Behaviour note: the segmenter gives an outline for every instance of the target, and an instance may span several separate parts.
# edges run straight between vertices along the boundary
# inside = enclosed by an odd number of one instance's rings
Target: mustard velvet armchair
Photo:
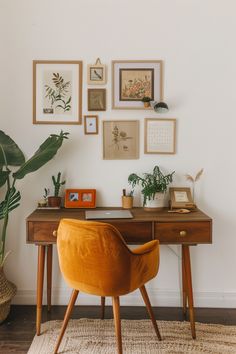
[[[78,295],[79,291],[100,296],[102,300],[103,312],[104,315],[105,296],[111,296],[112,298],[114,319],[118,353],[122,354],[122,347],[120,313],[119,296],[127,294],[139,288],[146,306],[157,336],[160,341],[161,337],[144,284],[156,276],[159,266],[159,242],[156,240],[151,241],[131,251],[126,244],[118,230],[110,224],[92,221],[82,221],[74,219],[62,219],[59,225],[57,236],[57,245],[60,269],[67,283],[73,290],[66,312],[54,353],[57,353],[69,320],[70,315]]]

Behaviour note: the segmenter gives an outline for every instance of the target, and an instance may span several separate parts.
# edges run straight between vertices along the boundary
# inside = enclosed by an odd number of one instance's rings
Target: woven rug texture
[[[122,332],[123,354],[164,354],[199,353],[219,354],[236,353],[236,326],[227,326],[221,325],[196,323],[196,328],[197,340],[192,340],[191,335],[190,326],[189,322],[165,321],[157,321],[163,341],[159,342],[156,336],[150,320],[122,320]],[[70,320],[58,353],[63,354],[116,354],[117,352],[113,320],[81,319],[76,320]],[[62,321],[50,321],[42,324],[42,334],[39,336],[35,336],[27,354],[52,354],[61,328]]]

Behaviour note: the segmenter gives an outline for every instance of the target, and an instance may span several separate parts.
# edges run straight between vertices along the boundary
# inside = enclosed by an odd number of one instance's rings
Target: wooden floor
[[[26,354],[29,347],[35,334],[35,306],[12,306],[10,314],[8,318],[4,323],[0,325],[0,354]],[[228,325],[236,325],[236,309],[220,309],[199,308],[195,309],[196,321],[207,323],[216,323]],[[158,308],[154,308],[155,315],[157,320],[184,320],[181,308],[163,307]],[[96,306],[76,306],[73,311],[72,318],[79,318],[83,317],[92,318],[100,318],[100,307]],[[144,307],[131,307],[121,306],[121,318],[128,319],[144,319],[148,318]],[[43,314],[43,322],[56,319],[62,319],[65,312],[65,306],[53,306],[50,313],[44,307]],[[105,318],[112,318],[112,308],[107,305]]]

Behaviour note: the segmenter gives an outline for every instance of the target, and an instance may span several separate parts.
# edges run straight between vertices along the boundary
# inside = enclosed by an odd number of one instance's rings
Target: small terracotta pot
[[[144,107],[146,108],[150,107],[150,102],[144,102]]]
[[[51,207],[60,207],[61,205],[61,197],[50,196],[49,198],[48,196],[48,206]]]

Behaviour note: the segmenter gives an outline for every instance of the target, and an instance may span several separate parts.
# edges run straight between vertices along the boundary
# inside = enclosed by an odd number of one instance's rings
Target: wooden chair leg
[[[150,302],[145,286],[143,285],[144,286],[140,287],[140,291],[142,295],[144,301],[148,312],[152,322],[153,326],[158,338],[160,341],[162,340],[154,315]]]
[[[105,314],[105,297],[101,297],[101,318],[103,321]]]
[[[52,259],[53,245],[48,245],[47,248],[47,308],[49,312],[51,309],[51,302],[52,284]]]
[[[184,261],[184,257],[182,254],[182,294],[183,310],[183,314],[186,319],[187,309],[187,297],[186,282],[185,265]]]
[[[64,318],[62,326],[58,340],[54,351],[54,354],[57,354],[57,352],[61,343],[63,337],[70,318],[71,313],[77,298],[79,291],[77,290],[73,290],[69,303],[67,307],[67,309]]]
[[[118,354],[122,354],[122,344],[121,329],[120,312],[120,308],[119,297],[114,297],[112,298],[113,306],[113,310],[115,326],[116,340],[117,340]]]
[[[38,337],[40,335],[41,325],[42,306],[43,294],[44,273],[45,258],[45,254],[46,246],[44,245],[39,245],[38,248],[38,263],[37,282],[37,303],[36,322],[36,333]]]

